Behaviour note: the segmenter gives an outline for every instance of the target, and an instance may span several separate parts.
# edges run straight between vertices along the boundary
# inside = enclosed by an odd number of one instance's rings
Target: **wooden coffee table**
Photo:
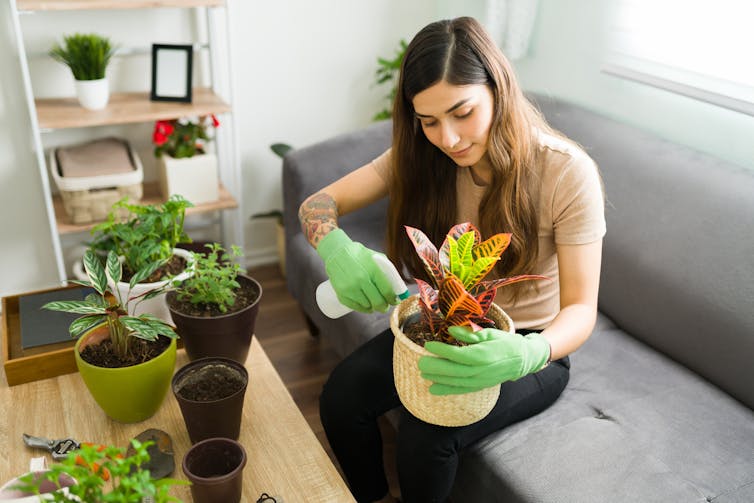
[[[246,448],[248,460],[244,472],[243,502],[254,503],[263,491],[286,502],[355,502],[344,482],[300,412],[255,336],[246,363],[250,379],[246,394],[239,442]],[[57,377],[8,387],[4,374],[0,388],[0,484],[28,470],[30,458],[46,455],[49,463],[51,459],[47,452],[27,448],[22,441],[22,433],[54,439],[70,437],[79,440],[127,447],[130,439],[148,428],[162,429],[172,436],[176,465],[173,478],[186,479],[180,467],[183,455],[189,450],[190,443],[177,402],[170,390],[156,415],[144,422],[133,424],[121,424],[109,419],[94,401],[77,372]],[[186,501],[191,501],[189,486],[176,486],[170,494]],[[178,350],[176,369],[189,361],[184,350]]]

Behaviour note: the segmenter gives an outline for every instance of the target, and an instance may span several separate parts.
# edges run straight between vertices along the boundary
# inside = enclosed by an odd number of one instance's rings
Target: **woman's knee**
[[[389,330],[376,336],[352,353],[339,363],[331,373],[323,388],[320,400],[320,407],[335,413],[342,409],[372,409],[381,413],[397,405],[397,393],[395,389],[392,372],[392,335]]]
[[[407,466],[414,465],[414,466],[430,464],[438,461],[456,458],[462,446],[460,440],[455,436],[450,428],[428,424],[414,417],[405,410],[398,430],[397,445],[397,456]]]

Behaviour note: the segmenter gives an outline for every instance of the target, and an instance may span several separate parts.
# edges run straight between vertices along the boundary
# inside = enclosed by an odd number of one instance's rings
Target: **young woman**
[[[526,282],[502,288],[495,301],[514,319],[518,334],[489,329],[474,333],[463,327],[453,328],[453,335],[471,343],[459,349],[432,342],[436,357],[422,357],[419,366],[435,394],[463,393],[502,382],[500,397],[492,412],[479,422],[463,427],[449,428],[427,424],[403,411],[397,437],[397,465],[403,502],[446,501],[453,485],[460,451],[490,433],[536,414],[553,404],[567,384],[570,366],[567,356],[588,339],[596,319],[602,240],[605,230],[603,192],[596,165],[578,146],[554,132],[522,94],[510,65],[480,24],[470,17],[429,24],[409,43],[401,70],[393,114],[393,144],[384,154],[306,199],[299,214],[305,234],[326,264],[327,273],[341,302],[362,312],[383,311],[397,302],[388,282],[371,258],[374,252],[351,240],[337,225],[337,218],[389,195],[387,254],[396,265],[423,279],[427,277],[402,226],[419,227],[439,246],[452,225],[470,220],[486,238],[498,232],[512,232],[512,242],[494,271],[498,278],[527,273],[547,275],[551,282]],[[343,360],[331,375],[321,395],[320,414],[330,443],[357,501],[393,501],[385,479],[377,417],[400,404],[392,377],[392,334],[388,328]]]

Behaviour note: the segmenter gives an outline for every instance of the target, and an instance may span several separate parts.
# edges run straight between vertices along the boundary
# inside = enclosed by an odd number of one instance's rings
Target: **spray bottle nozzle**
[[[353,310],[343,305],[338,301],[337,296],[329,280],[327,280],[319,285],[316,290],[316,301],[321,311],[330,318],[335,319],[341,317]],[[389,259],[381,254],[374,254],[372,258],[380,269],[386,275],[399,299],[403,300],[409,297],[410,293],[407,288],[405,283],[395,267]]]

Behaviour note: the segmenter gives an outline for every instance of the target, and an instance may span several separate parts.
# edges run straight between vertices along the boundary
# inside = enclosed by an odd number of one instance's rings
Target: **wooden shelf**
[[[102,110],[92,111],[82,108],[76,98],[37,99],[36,104],[39,127],[43,129],[51,129],[74,128],[133,123],[171,119],[188,116],[197,116],[229,112],[232,108],[216,95],[210,88],[194,88],[192,95],[192,103],[164,102],[151,101],[148,93],[113,93],[106,108]]]
[[[225,0],[105,0],[17,0],[17,7],[19,11],[51,11],[76,10],[132,9],[166,7],[217,7],[225,5]]]
[[[100,222],[94,222],[87,224],[75,224],[71,223],[64,209],[62,199],[59,194],[53,195],[53,204],[55,212],[58,230],[59,234],[67,234],[88,231]],[[220,200],[213,202],[203,203],[187,209],[186,214],[189,215],[238,208],[238,203],[226,188],[221,184],[219,187]],[[148,182],[143,184],[144,194],[139,204],[152,204],[159,205],[165,202],[165,200],[160,193],[159,186],[156,182]]]

